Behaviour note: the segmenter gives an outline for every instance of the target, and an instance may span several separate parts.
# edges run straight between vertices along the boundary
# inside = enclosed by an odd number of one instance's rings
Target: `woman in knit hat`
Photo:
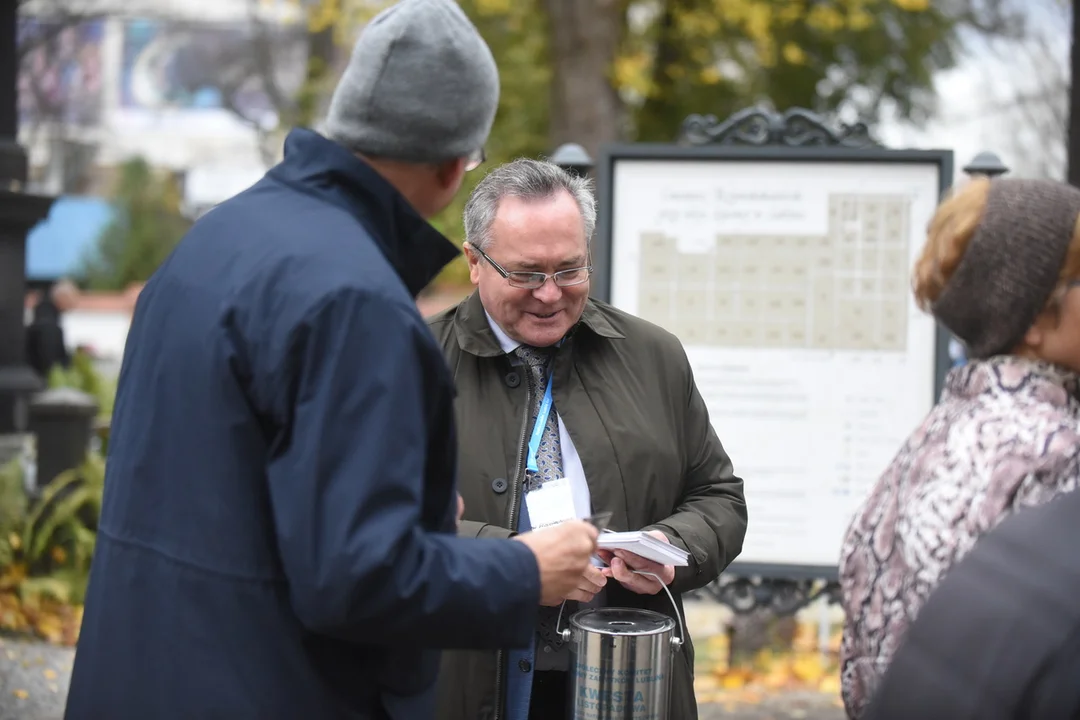
[[[861,716],[906,629],[945,572],[970,550],[980,536],[1017,508],[1040,504],[1076,487],[1080,466],[1080,189],[1045,180],[977,179],[962,187],[939,207],[929,226],[927,241],[914,269],[913,288],[917,302],[964,343],[970,362],[949,372],[940,401],[910,437],[853,518],[843,543],[840,572],[846,621],[842,645],[842,693],[849,717]]]

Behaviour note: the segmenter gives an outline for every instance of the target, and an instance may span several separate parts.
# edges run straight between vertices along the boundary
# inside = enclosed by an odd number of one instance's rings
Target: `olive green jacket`
[[[713,582],[741,550],[747,523],[743,486],[713,429],[680,341],[667,331],[598,301],[589,300],[579,323],[570,331],[554,357],[553,403],[579,454],[595,511],[611,510],[610,530],[658,529],[691,555],[689,567],[677,568],[672,588],[682,613],[681,594]],[[477,292],[460,304],[431,318],[428,323],[444,350],[457,387],[456,412],[459,447],[458,486],[466,504],[460,533],[472,537],[510,537],[519,517],[530,419],[527,378],[502,350],[489,324]],[[438,720],[505,720],[505,652],[444,652],[439,683]],[[697,717],[693,686],[693,647],[689,641],[674,657],[671,718],[690,720]],[[667,594],[637,595],[609,581],[606,605],[644,608],[673,615]]]

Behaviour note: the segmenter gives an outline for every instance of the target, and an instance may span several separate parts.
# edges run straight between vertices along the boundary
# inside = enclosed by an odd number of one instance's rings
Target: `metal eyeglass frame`
[[[474,170],[486,161],[486,150],[482,147],[477,150],[472,152],[466,159],[465,172],[469,172]]]
[[[588,281],[593,272],[593,267],[588,265],[565,269],[551,274],[535,271],[507,271],[481,249],[469,243],[469,247],[474,250],[484,259],[512,286],[517,288],[534,290],[539,289],[545,285],[548,279],[552,279],[557,287],[570,287],[582,284]],[[560,278],[565,277],[569,273],[579,272],[583,270],[587,272],[582,279],[569,282],[560,282]],[[515,284],[515,278],[532,277],[532,284]],[[519,280],[518,283],[528,283],[528,280]]]

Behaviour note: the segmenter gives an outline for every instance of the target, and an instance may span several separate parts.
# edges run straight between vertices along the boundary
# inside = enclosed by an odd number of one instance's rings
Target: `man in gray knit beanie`
[[[414,180],[419,171],[414,166],[439,166],[443,172],[437,174],[441,187],[432,188],[435,197],[414,202],[423,215],[433,214],[448,204],[461,185],[462,171],[472,169],[483,160],[483,148],[491,129],[498,104],[499,82],[496,64],[487,45],[459,6],[451,0],[404,0],[379,13],[362,31],[343,75],[334,92],[325,125],[326,136],[364,158],[382,172],[389,168],[393,176],[407,169]]]
[[[476,29],[452,0],[404,0],[375,17],[362,34],[332,102],[325,134],[297,127],[285,139],[283,159],[257,183],[200,218],[146,284],[133,320],[118,395],[109,442],[123,460],[108,463],[109,502],[103,510],[65,715],[68,720],[111,718],[270,720],[423,720],[434,717],[440,650],[524,647],[533,643],[538,598],[562,598],[576,588],[596,549],[597,529],[580,520],[496,540],[457,536],[463,505],[456,484],[455,388],[441,349],[417,308],[416,297],[461,250],[428,221],[451,202],[467,170],[479,160],[497,108],[498,78],[492,57]]]

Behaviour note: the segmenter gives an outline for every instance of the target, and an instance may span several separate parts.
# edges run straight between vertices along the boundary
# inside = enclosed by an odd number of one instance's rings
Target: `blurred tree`
[[[709,112],[722,118],[749,105],[763,102],[780,110],[795,106],[874,123],[885,106],[892,104],[902,119],[923,120],[934,110],[933,73],[954,65],[964,31],[996,35],[1020,33],[1019,10],[1004,0],[816,0],[661,0],[649,3],[624,1],[622,42],[607,66],[576,66],[576,72],[608,77],[628,109],[628,124],[608,127],[605,140],[672,141],[682,120],[691,113]],[[588,122],[566,122],[552,142],[570,141],[580,125],[580,136],[590,139],[596,132]]]
[[[780,109],[799,106],[873,123],[885,105],[893,104],[902,119],[923,120],[934,110],[933,72],[953,66],[965,30],[997,36],[1022,34],[1021,9],[1009,0],[815,0],[534,0],[512,3],[501,0],[476,0],[462,5],[473,12],[531,14],[530,27],[547,27],[547,57],[551,67],[549,147],[573,140],[594,154],[602,143],[614,140],[663,141],[672,139],[684,117],[695,112],[710,112],[722,117],[753,103],[766,102]]]
[[[171,176],[155,172],[143,159],[132,159],[121,165],[114,196],[117,212],[115,220],[104,229],[89,257],[85,258],[80,274],[90,288],[104,290],[123,290],[133,283],[146,281],[164,260],[189,227],[189,222],[179,213],[181,194],[178,185]]]
[[[628,55],[620,55],[620,45],[635,35],[635,28],[626,22],[634,10],[647,12],[656,2],[630,2],[620,0],[540,0],[540,9],[547,22],[549,50],[553,81],[549,91],[551,110],[551,145],[555,147],[566,142],[578,142],[594,157],[602,143],[627,136],[625,98],[633,92],[633,85],[639,78],[634,76],[634,71],[643,68],[642,57],[635,49]],[[623,89],[629,92],[621,96]]]
[[[998,36],[1023,33],[1013,0],[742,0],[458,0],[493,49],[503,82],[500,109],[487,151],[490,165],[521,155],[541,156],[563,142],[580,142],[593,155],[608,141],[671,141],[685,116],[701,111],[723,117],[754,103],[768,103],[780,109],[796,106],[874,123],[885,106],[892,105],[902,119],[923,120],[934,110],[933,73],[954,64],[964,31]],[[312,55],[307,80],[292,113],[283,113],[283,127],[309,123],[322,115],[345,46],[364,22],[389,2],[357,0],[292,0],[305,14],[311,47],[324,49]],[[469,178],[457,202],[434,221],[451,238],[461,241],[461,207],[482,170]],[[442,279],[464,279],[464,265],[456,262]]]

